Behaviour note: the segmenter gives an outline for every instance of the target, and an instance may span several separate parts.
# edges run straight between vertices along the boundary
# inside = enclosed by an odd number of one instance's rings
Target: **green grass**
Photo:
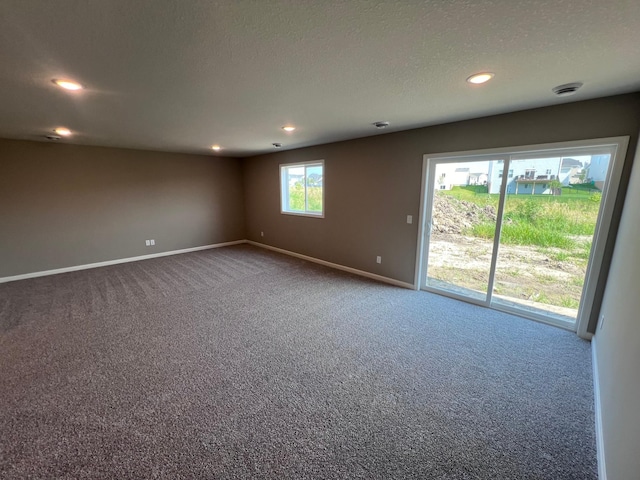
[[[507,194],[508,199],[515,198],[533,200],[539,202],[569,203],[587,200],[597,203],[601,200],[601,193],[594,187],[575,185],[569,187],[563,187],[561,190],[561,195],[556,196],[552,195],[542,194],[531,195],[527,194]],[[488,204],[497,207],[499,199],[499,194],[489,194],[486,186],[455,186],[450,190],[437,190],[438,193],[451,196],[458,199],[472,202],[483,206]]]
[[[537,280],[541,283],[543,284],[550,285],[554,285],[558,283],[558,281],[556,277],[552,275],[543,274],[541,275],[536,275]]]
[[[567,261],[571,256],[570,254],[564,251],[560,251],[550,254],[551,258],[557,261]]]
[[[592,235],[595,230],[595,225],[600,204],[600,197],[594,198],[593,190],[571,187],[571,195],[564,195],[569,188],[563,188],[563,194],[559,196],[547,195],[510,195],[506,198],[504,219],[502,227],[501,240],[504,244],[526,245],[567,249],[575,249],[580,246],[573,237],[577,235]],[[488,194],[485,186],[469,186],[465,187],[455,187],[449,191],[437,191],[441,195],[447,195],[457,199],[474,203],[482,207],[489,205],[497,209],[499,196]],[[481,238],[492,239],[495,233],[495,223],[485,222],[472,227],[468,233]],[[580,255],[585,255],[583,248]]]
[[[302,182],[297,182],[289,191],[289,207],[291,210],[305,212],[305,190]],[[308,207],[307,210],[313,212],[322,212],[322,187],[307,186]]]
[[[585,184],[574,184],[567,187],[562,187],[562,195],[578,195],[589,196],[596,195],[601,193],[599,189],[595,187],[594,183],[589,183]]]
[[[575,286],[582,287],[583,287],[584,283],[584,279],[581,277],[572,277],[571,281],[570,283]]]
[[[501,236],[501,242],[506,244],[523,245],[533,245],[545,247],[572,248],[575,246],[576,242],[560,232],[547,228],[544,229],[530,223],[524,222],[519,222],[510,224],[503,224]],[[474,236],[481,238],[490,239],[494,238],[495,226],[493,223],[481,223],[471,228],[470,233]]]
[[[447,191],[443,190],[438,190],[438,194],[444,194],[460,200],[468,201],[483,206],[490,205],[497,208],[499,199],[499,195],[489,195],[486,186],[466,186],[464,187],[454,187],[450,190]]]
[[[543,254],[548,264],[531,264],[533,268],[520,270],[517,266],[510,266],[500,272],[501,278],[494,286],[494,293],[509,297],[526,299],[531,301],[576,310],[579,306],[581,289],[584,282],[584,275],[591,249],[591,238],[594,232],[602,195],[591,185],[580,185],[571,187],[563,187],[561,195],[507,195],[501,234],[501,243],[534,248],[510,249],[514,251],[520,251],[526,256],[530,250]],[[436,194],[475,204],[482,208],[490,206],[497,212],[500,195],[488,195],[486,187],[470,186],[466,187],[454,187],[451,191],[438,190]],[[463,234],[482,238],[492,241],[495,236],[495,221],[491,221],[489,212],[479,211],[466,217],[480,222],[467,229]],[[465,285],[472,275],[459,276],[451,283]],[[465,206],[453,204],[454,209],[463,215],[467,214]],[[479,253],[468,249],[467,254],[470,258],[477,258]],[[544,272],[562,270],[562,278]]]
[[[534,301],[540,303],[551,304],[551,301],[545,292],[540,291],[536,291],[529,294],[529,298]]]
[[[593,242],[589,241],[587,242],[582,244],[579,250],[575,252],[574,256],[583,260],[588,260],[591,252],[591,247],[592,243]]]
[[[569,297],[562,297],[560,303],[562,307],[570,308],[574,309],[578,309],[579,305],[579,301],[573,298]]]

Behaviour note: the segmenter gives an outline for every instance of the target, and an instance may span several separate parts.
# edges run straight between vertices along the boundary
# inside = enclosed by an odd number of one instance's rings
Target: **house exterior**
[[[470,172],[470,168],[466,167],[456,167],[453,173],[452,184],[454,186],[465,186],[469,185]]]
[[[560,175],[561,180],[564,186],[571,185],[571,184],[582,183],[579,176],[582,171],[584,166],[582,161],[571,158],[563,158],[561,166]]]
[[[436,189],[443,190],[449,190],[455,186],[466,186],[470,184],[470,168],[466,167],[462,167],[458,164],[439,164],[436,171]]]
[[[486,185],[488,181],[488,173],[486,172],[475,172],[469,174],[469,185]]]
[[[543,158],[520,160],[514,160],[510,162],[507,174],[507,194],[553,194],[552,182],[559,181],[565,186],[569,185],[572,178],[576,177],[581,172],[583,165],[581,161],[572,158],[557,157],[553,158]],[[503,162],[498,161],[489,163],[489,168],[487,184],[489,194],[499,194],[504,173]]]
[[[593,183],[598,189],[602,190],[607,173],[610,160],[610,155],[606,154],[607,155],[593,155],[591,158],[591,162],[585,167],[586,171],[586,180]]]

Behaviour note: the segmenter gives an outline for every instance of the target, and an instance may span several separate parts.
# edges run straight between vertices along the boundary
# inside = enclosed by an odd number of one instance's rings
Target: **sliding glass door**
[[[489,288],[493,246],[496,224],[497,198],[492,198],[486,195],[487,185],[487,174],[490,164],[497,164],[497,160],[472,160],[458,159],[453,162],[432,163],[431,192],[430,240],[428,246],[426,277],[426,286],[443,290],[455,295],[460,295],[482,302],[486,302]],[[483,229],[480,236],[478,229]]]
[[[604,245],[626,146],[626,139],[618,138],[534,147],[452,155],[425,156],[422,242],[422,261],[419,265],[421,288],[576,330],[580,317],[588,317],[591,311],[596,280],[599,274]]]

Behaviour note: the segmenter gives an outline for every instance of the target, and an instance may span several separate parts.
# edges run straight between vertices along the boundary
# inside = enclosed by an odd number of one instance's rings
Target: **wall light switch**
[[[412,215],[407,215],[407,222],[408,224],[412,224]]]
[[[261,231],[261,237],[264,237],[264,232]]]
[[[152,246],[155,245],[155,241],[156,240],[152,239],[151,238],[150,243]]]
[[[145,240],[145,244],[146,246],[150,246],[150,240]]]
[[[376,259],[376,263],[381,264],[381,256],[377,256]]]

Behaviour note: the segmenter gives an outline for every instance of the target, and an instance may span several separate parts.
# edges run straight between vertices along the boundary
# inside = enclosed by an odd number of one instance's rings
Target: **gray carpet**
[[[250,246],[243,245],[16,282],[0,284],[0,478],[18,478],[415,479],[595,479],[596,471],[590,345],[565,331],[435,295],[388,286]]]

